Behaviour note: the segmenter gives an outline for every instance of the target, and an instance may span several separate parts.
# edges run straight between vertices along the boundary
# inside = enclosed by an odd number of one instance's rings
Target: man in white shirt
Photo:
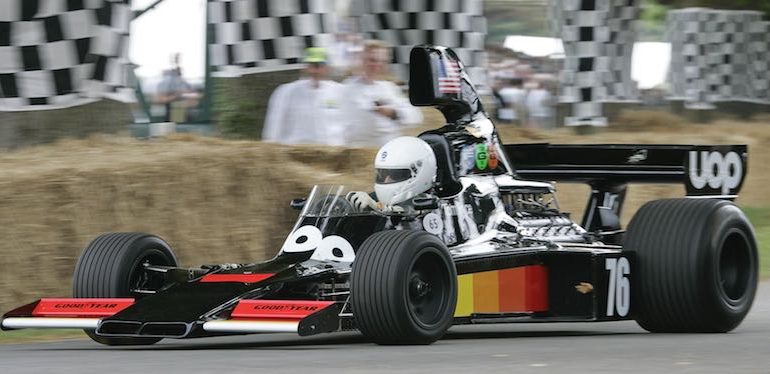
[[[400,136],[403,128],[416,125],[422,122],[423,118],[421,111],[410,104],[408,100],[402,93],[398,86],[389,81],[379,80],[390,60],[390,49],[382,42],[370,40],[364,43],[360,73],[344,81],[346,123],[345,130],[346,145],[357,147],[380,147],[390,140]]]
[[[525,100],[531,128],[532,127],[545,129],[554,127],[553,119],[554,113],[554,106],[553,97],[547,89],[543,85],[543,83],[533,83],[533,87],[527,94]]]
[[[519,124],[521,119],[523,116],[522,109],[524,105],[525,92],[522,88],[522,83],[521,79],[511,79],[508,85],[499,90],[499,94],[505,106],[498,111],[498,115],[502,121],[508,123]]]
[[[296,81],[284,84],[275,89],[270,98],[262,134],[263,141],[285,144],[310,144],[343,145],[342,128],[342,84],[326,79],[328,72],[326,51],[322,48],[307,48],[303,62],[307,63],[303,74],[307,76]]]

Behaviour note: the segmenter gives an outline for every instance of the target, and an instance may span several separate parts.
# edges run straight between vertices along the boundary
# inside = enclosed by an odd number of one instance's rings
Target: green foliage
[[[265,115],[269,99],[273,91],[278,85],[295,80],[299,77],[299,70],[288,70],[265,73],[252,74],[236,78],[213,78],[214,90],[214,98],[213,111],[218,130],[224,137],[234,139],[260,139]]]
[[[669,9],[669,7],[658,3],[654,0],[643,0],[641,5],[642,11],[641,16],[641,20],[647,22],[665,22],[666,18],[666,14]]]
[[[664,37],[666,25],[666,14],[670,8],[667,6],[662,5],[653,0],[642,0],[641,9],[640,21],[638,25],[639,39],[641,41],[660,41],[664,40]]]
[[[547,20],[547,7],[536,4],[531,4],[513,5],[507,2],[493,1],[487,1],[484,10],[488,23],[487,43],[496,44],[502,44],[506,36],[513,35],[546,36],[551,36]]]
[[[133,122],[130,105],[107,99],[91,103],[67,108],[51,110],[0,111],[0,150],[14,149],[34,145],[50,143],[65,138],[85,138],[95,134],[112,134],[124,131],[127,125]]]
[[[706,7],[718,9],[747,10],[756,10],[764,12],[767,19],[770,15],[770,0],[658,0],[658,3],[671,6],[678,8],[689,7]]]
[[[214,80],[214,89],[215,93],[214,112],[218,129],[223,137],[237,139],[259,139],[260,135],[261,126],[257,126],[257,111],[255,103],[253,99],[247,95],[240,95],[240,86],[235,79],[222,79],[220,80]]]
[[[490,24],[488,30],[487,42],[489,43],[502,44],[507,36],[512,35],[545,36],[551,36],[546,26],[544,25],[538,25],[538,27],[534,27],[526,22],[510,21],[511,22],[503,22]]]

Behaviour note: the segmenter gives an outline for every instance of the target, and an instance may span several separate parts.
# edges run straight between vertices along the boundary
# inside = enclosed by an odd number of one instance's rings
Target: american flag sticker
[[[460,67],[456,61],[446,58],[445,58],[441,64],[441,73],[438,79],[439,89],[439,93],[448,94],[457,94],[461,93]]]

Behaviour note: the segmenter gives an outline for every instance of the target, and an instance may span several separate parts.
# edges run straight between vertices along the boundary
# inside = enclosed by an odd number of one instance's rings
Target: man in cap
[[[275,89],[269,100],[267,113],[261,138],[266,141],[284,144],[311,144],[342,145],[343,138],[341,133],[344,129],[340,126],[341,120],[341,85],[328,79],[327,53],[324,48],[313,47],[306,49],[303,61],[306,65],[304,69],[303,77],[296,81],[284,84]]]

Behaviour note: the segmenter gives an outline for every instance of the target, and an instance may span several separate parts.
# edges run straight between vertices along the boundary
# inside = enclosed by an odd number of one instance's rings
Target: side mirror
[[[438,203],[439,199],[435,196],[430,195],[426,196],[419,196],[412,199],[412,203],[415,210],[433,210],[438,208]]]
[[[410,52],[409,71],[409,99],[413,106],[434,106],[443,113],[448,124],[452,124],[468,115],[472,115],[483,109],[481,107],[479,97],[462,63],[456,53],[450,48],[427,45],[414,46]]]
[[[303,209],[306,202],[306,200],[305,198],[301,198],[299,199],[292,199],[290,203],[291,208],[293,208],[295,210],[301,210]]]

